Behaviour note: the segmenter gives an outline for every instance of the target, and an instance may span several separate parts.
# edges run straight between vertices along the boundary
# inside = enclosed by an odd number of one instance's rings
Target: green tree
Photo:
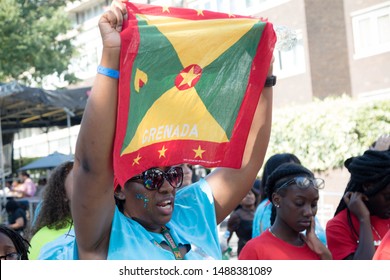
[[[323,100],[319,100],[306,104],[277,109],[274,111],[271,137],[266,158],[276,153],[294,153],[302,162],[307,167],[315,171],[326,171],[342,167],[345,160],[350,157],[362,154],[380,135],[390,133],[390,100],[354,100],[347,96],[340,97],[329,97]]]
[[[68,66],[72,57],[75,53],[75,49],[71,42],[71,38],[67,37],[66,34],[71,27],[71,23],[65,11],[65,4],[71,1],[65,0],[0,0],[0,81],[6,81],[15,80],[22,81],[27,84],[36,83],[41,84],[44,76],[51,75],[56,75],[66,81],[75,82],[75,76],[68,71]]]

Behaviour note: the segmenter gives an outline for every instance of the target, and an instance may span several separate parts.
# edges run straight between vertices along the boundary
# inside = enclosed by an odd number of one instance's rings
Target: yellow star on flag
[[[192,81],[198,77],[200,75],[196,73],[194,73],[194,67],[192,67],[191,70],[188,71],[188,73],[183,73],[179,74],[181,75],[183,79],[179,86],[181,86],[186,84],[191,87],[192,83]]]
[[[136,158],[133,159],[133,165],[132,163],[133,167],[135,164],[139,165],[139,162],[142,157],[140,157],[139,153]]]
[[[196,150],[194,148],[193,151],[195,152],[195,156],[194,158],[200,157],[201,158],[202,158],[202,154],[206,151],[204,150],[202,150],[200,144]]]
[[[164,145],[161,150],[158,150],[159,154],[159,158],[164,157],[165,157],[165,152],[168,150],[164,147],[166,146]]]
[[[162,9],[163,14],[165,12],[171,13],[170,12],[169,7],[167,6],[163,6]]]
[[[201,16],[199,15],[204,16],[203,11],[204,10],[197,10],[197,15],[199,16]]]

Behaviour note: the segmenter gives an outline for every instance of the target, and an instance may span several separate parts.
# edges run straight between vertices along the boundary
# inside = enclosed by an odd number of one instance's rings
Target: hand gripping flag
[[[184,163],[197,164],[207,167],[223,167],[240,168],[247,138],[256,107],[266,78],[276,39],[272,24],[262,19],[208,11],[130,3],[126,3],[129,16],[121,33],[122,43],[120,63],[120,72],[117,122],[114,149],[114,168],[116,183],[122,186],[130,178],[152,167],[167,166]]]

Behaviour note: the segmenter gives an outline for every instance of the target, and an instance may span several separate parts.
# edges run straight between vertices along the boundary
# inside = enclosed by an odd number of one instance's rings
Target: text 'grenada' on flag
[[[184,163],[197,164],[207,167],[222,167],[240,168],[247,138],[255,111],[266,77],[276,39],[272,24],[260,18],[249,17],[208,11],[130,3],[126,3],[128,14],[121,33],[122,42],[120,68],[118,110],[114,151],[114,167],[116,183],[122,186],[130,178],[152,167],[167,166]]]

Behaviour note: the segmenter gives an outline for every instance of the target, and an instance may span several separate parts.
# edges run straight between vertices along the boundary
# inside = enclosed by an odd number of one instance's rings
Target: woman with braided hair
[[[268,198],[274,206],[272,210],[271,219],[275,215],[275,219],[270,228],[265,231],[259,236],[252,239],[246,243],[239,256],[239,260],[307,260],[332,259],[331,253],[319,239],[315,233],[315,216],[317,212],[317,206],[319,198],[319,189],[324,188],[324,180],[314,177],[313,173],[302,165],[295,163],[284,163],[275,169],[267,179],[265,190]],[[306,230],[306,234],[302,233]]]
[[[40,210],[31,231],[31,246],[32,248],[29,254],[29,259],[38,259],[41,251],[46,244],[56,239],[64,234],[68,234],[71,230],[73,222],[70,207],[70,199],[73,185],[72,180],[73,161],[66,161],[55,168],[50,175],[49,180],[43,195],[43,198]],[[73,240],[72,235],[67,237]]]
[[[367,150],[363,155],[347,159],[344,164],[351,175],[344,194],[335,213],[335,215],[327,224],[326,230],[328,246],[333,255],[334,259],[355,259],[360,260],[373,258],[375,251],[390,228],[390,150],[385,151]]]
[[[30,245],[28,241],[22,237],[19,233],[14,230],[3,225],[0,225],[0,260],[28,260],[28,254]]]

